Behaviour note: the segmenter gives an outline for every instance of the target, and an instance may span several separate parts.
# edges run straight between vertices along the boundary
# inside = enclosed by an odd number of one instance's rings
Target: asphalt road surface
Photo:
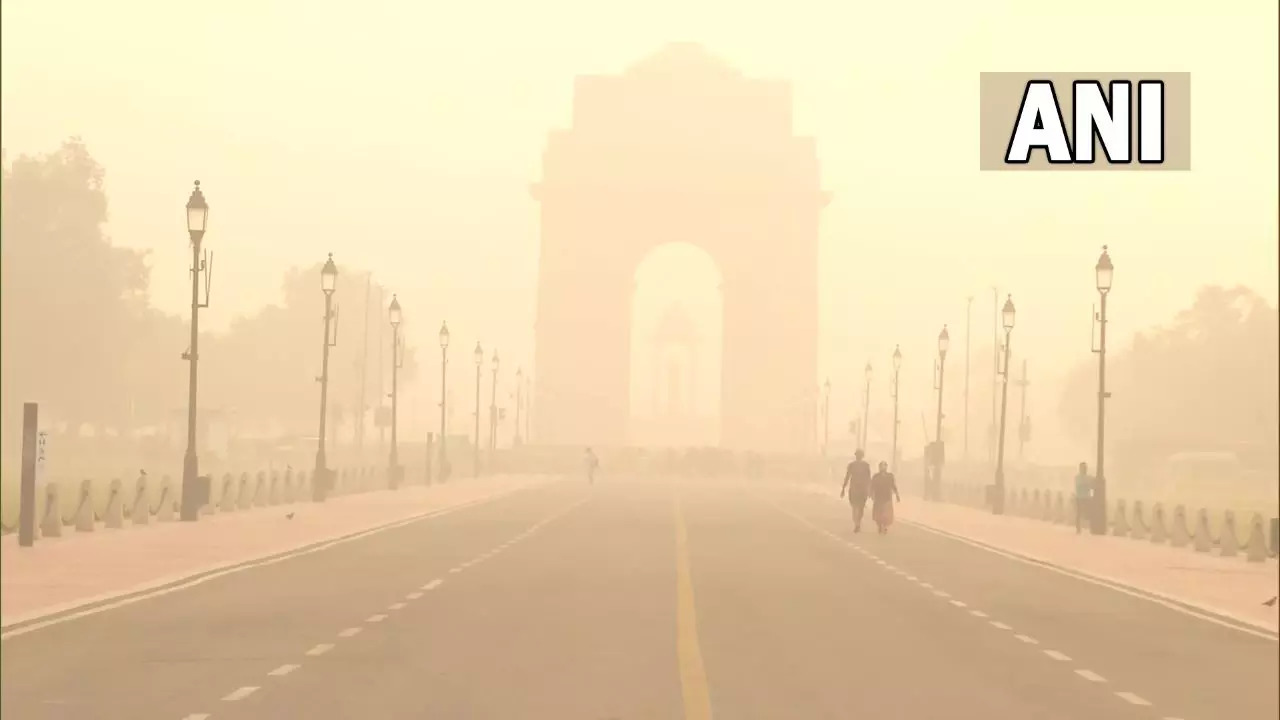
[[[770,489],[716,482],[651,478],[597,483],[563,481],[6,639],[0,644],[1,716],[7,719],[248,720],[540,719],[557,720],[897,718],[901,719],[1273,720],[1279,716],[1277,642],[899,523],[888,535],[854,534],[842,500]]]

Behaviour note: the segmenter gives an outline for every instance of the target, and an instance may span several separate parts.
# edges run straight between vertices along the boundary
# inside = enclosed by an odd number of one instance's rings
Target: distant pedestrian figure
[[[594,485],[594,474],[599,465],[599,461],[592,449],[588,446],[585,453],[585,459],[587,476],[590,484]]]
[[[841,491],[841,497],[845,497],[847,491],[854,524],[854,532],[859,533],[871,484],[870,466],[863,458],[865,453],[860,449],[855,452],[855,459],[848,464]]]
[[[894,522],[894,512],[893,505],[895,501],[900,502],[900,497],[894,475],[888,471],[888,463],[881,461],[878,466],[879,470],[871,479],[871,496],[873,504],[872,514],[880,534],[887,534],[889,527]]]
[[[1088,475],[1087,463],[1081,462],[1078,467],[1078,472],[1074,479],[1075,499],[1075,519],[1076,531],[1079,535],[1088,516],[1088,510],[1091,504],[1092,489],[1093,483],[1092,478]]]

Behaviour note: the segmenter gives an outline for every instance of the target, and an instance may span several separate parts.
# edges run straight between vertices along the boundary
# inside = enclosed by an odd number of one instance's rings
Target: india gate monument
[[[818,315],[817,263],[820,215],[830,196],[822,190],[814,139],[793,134],[791,86],[786,82],[748,78],[695,44],[672,44],[617,76],[583,76],[576,79],[570,128],[551,132],[544,153],[541,181],[531,187],[540,210],[540,253],[535,337],[534,442],[549,445],[621,446],[628,443],[632,302],[636,267],[652,248],[680,241],[704,249],[721,273],[722,325],[720,436],[723,448],[781,452],[812,451],[816,396]]]

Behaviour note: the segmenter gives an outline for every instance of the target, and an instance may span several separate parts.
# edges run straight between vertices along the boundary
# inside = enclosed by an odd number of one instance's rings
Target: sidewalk
[[[899,506],[899,519],[943,531],[1049,564],[1147,592],[1274,631],[1280,628],[1280,607],[1266,607],[1262,603],[1276,595],[1280,580],[1280,569],[1275,562],[1248,563],[1239,558],[1225,558],[1124,537],[1077,535],[1073,526],[1055,525],[1027,518],[1000,516],[961,506],[911,499]]]
[[[497,497],[547,482],[548,476],[501,476],[493,478],[472,479],[428,487],[412,486],[395,491],[378,491],[335,497],[323,503],[303,503],[266,507],[202,517],[197,523],[168,522],[83,533],[71,533],[61,538],[39,539],[33,548],[19,548],[14,534],[0,539],[0,627],[118,596],[172,583],[188,577],[300,548],[432,512]]]

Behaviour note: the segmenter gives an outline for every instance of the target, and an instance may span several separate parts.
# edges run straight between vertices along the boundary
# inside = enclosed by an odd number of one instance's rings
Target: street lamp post
[[[830,415],[830,402],[831,384],[829,378],[824,383],[824,408],[823,412],[824,420],[824,429],[822,447],[822,455],[825,459],[828,453],[829,443]]]
[[[1005,334],[1003,367],[999,368],[1002,385],[999,430],[997,450],[994,493],[992,499],[992,509],[994,514],[1003,514],[1005,502],[1004,453],[1007,405],[1011,330],[1013,330],[1016,310],[1009,294],[1002,310],[1002,317]]]
[[[950,341],[948,328],[945,324],[937,339],[938,357],[936,364],[936,378],[935,389],[938,395],[937,402],[934,451],[933,456],[933,478],[927,495],[932,499],[939,499],[941,493],[942,479],[942,470],[945,460],[945,445],[942,435],[944,384],[945,384],[945,361]]]
[[[326,448],[327,403],[329,372],[329,348],[336,346],[336,321],[331,335],[331,322],[335,321],[336,317],[333,307],[333,295],[336,290],[337,268],[330,253],[321,270],[321,287],[325,299],[324,334],[321,375],[317,378],[321,385],[319,419],[318,440],[314,471],[312,479],[312,499],[317,502],[325,500],[328,490],[328,478]]]
[[[189,236],[192,249],[190,347],[184,357],[189,363],[189,386],[187,436],[187,447],[184,457],[180,519],[189,522],[198,520],[200,505],[209,499],[197,496],[196,488],[199,469],[196,451],[197,435],[198,342],[199,310],[208,306],[211,265],[201,257],[202,240],[207,226],[208,206],[201,190],[199,181],[195,181],[194,188],[186,205]],[[200,276],[203,271],[205,275],[205,299],[203,304],[200,299]]]
[[[522,368],[518,368],[516,374],[516,408],[515,429],[513,445],[517,447],[521,445],[521,421],[523,398],[523,373]]]
[[[492,359],[491,403],[489,417],[489,439],[490,465],[494,465],[494,455],[496,451],[497,407],[496,404],[496,393],[498,382],[498,375],[500,362],[498,353],[495,348]]]
[[[475,416],[473,462],[474,475],[478,477],[480,473],[480,406],[481,384],[481,370],[483,363],[483,348],[478,340],[474,352],[474,358],[476,370],[475,405]]]
[[[446,321],[442,325],[439,334],[439,342],[442,356],[441,375],[440,418],[440,447],[439,452],[440,476],[442,480],[447,480],[449,471],[447,453],[447,386],[446,379],[448,359],[447,354],[450,338],[450,334]]]
[[[390,487],[395,490],[400,481],[400,471],[398,459],[398,371],[402,364],[402,356],[398,329],[402,320],[401,308],[395,293],[389,307],[389,321],[392,328],[392,385],[390,394],[391,402],[391,433],[389,457]]]
[[[864,368],[865,383],[864,394],[864,410],[861,445],[864,452],[866,452],[869,434],[869,415],[870,393],[870,387],[872,376],[872,367],[869,361]]]
[[[1100,296],[1100,310],[1095,319],[1099,326],[1099,346],[1095,350],[1099,357],[1097,448],[1095,467],[1096,480],[1092,499],[1091,530],[1092,534],[1105,534],[1107,530],[1107,498],[1104,468],[1105,412],[1105,400],[1111,396],[1106,390],[1106,348],[1107,298],[1112,285],[1113,273],[1113,265],[1105,245],[1095,267],[1096,286]]]
[[[899,401],[899,379],[902,357],[899,347],[895,344],[895,350],[892,357],[892,364],[894,372],[893,381],[893,391],[892,396],[894,401],[891,462],[891,471],[896,474],[898,458]]]

